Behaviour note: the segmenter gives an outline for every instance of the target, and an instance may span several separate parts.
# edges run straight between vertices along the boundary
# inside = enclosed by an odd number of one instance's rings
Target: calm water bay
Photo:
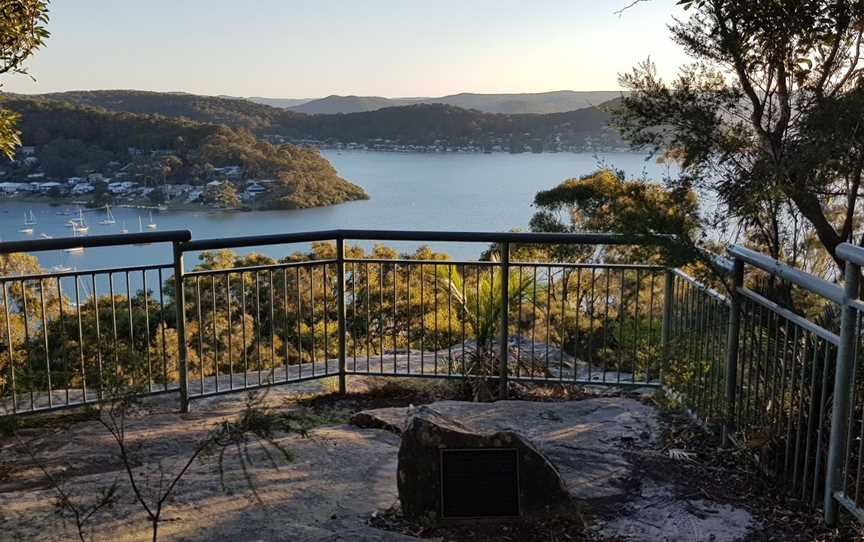
[[[492,154],[433,154],[350,151],[323,151],[342,176],[364,187],[370,195],[369,200],[316,209],[237,213],[198,211],[167,211],[153,214],[159,230],[190,229],[195,239],[344,228],[364,228],[420,230],[507,231],[513,228],[526,228],[534,210],[531,205],[535,192],[553,186],[565,179],[589,173],[602,163],[624,170],[630,176],[657,178],[666,173],[667,168],[634,153]],[[42,233],[56,237],[71,235],[71,230],[63,225],[68,217],[56,214],[65,207],[4,201],[0,206],[0,234],[3,240],[37,239]],[[43,266],[67,265],[80,270],[98,268],[170,262],[170,246],[146,245],[88,250],[77,255],[60,252],[39,254]],[[139,215],[146,226],[149,221],[148,212],[136,209],[114,208],[117,223],[111,226],[97,224],[105,216],[102,210],[84,213],[92,235],[119,233],[123,222],[130,231],[139,231]],[[432,244],[433,248],[446,251],[458,258],[474,258],[485,246],[475,244]],[[31,208],[38,222],[32,235],[19,233],[25,212]],[[304,246],[264,247],[256,250],[278,258]],[[415,245],[390,243],[401,250],[413,250]],[[195,264],[193,255],[186,265]]]

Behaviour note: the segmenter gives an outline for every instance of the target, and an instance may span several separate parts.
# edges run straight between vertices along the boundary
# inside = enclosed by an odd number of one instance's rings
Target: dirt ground
[[[745,517],[749,526],[744,540],[864,540],[856,525],[848,520],[839,529],[827,530],[818,515],[784,494],[754,469],[742,452],[718,451],[716,437],[704,432],[680,412],[645,394],[628,396],[653,408],[659,421],[657,437],[642,443],[623,438],[614,442],[633,472],[620,481],[626,495],[566,503],[555,515],[501,524],[485,523],[434,528],[405,522],[399,515],[395,490],[395,456],[400,438],[390,430],[358,428],[347,423],[356,412],[470,398],[464,386],[431,381],[352,379],[351,393],[343,396],[327,393],[327,385],[274,388],[266,399],[276,410],[298,414],[311,425],[310,435],[278,434],[276,440],[292,453],[293,461],[273,469],[263,454],[251,468],[259,496],[252,495],[245,483],[243,466],[233,459],[227,462],[224,488],[211,463],[196,463],[178,486],[176,496],[167,503],[159,540],[351,540],[406,541],[421,538],[446,541],[695,540],[691,524],[673,525],[680,518],[699,517],[711,528],[712,517]],[[78,502],[84,502],[116,480],[119,502],[95,515],[86,540],[145,540],[150,537],[146,517],[126,488],[123,469],[108,435],[88,411],[29,417],[0,437],[0,540],[77,540],[74,522],[57,508],[58,492],[20,445],[22,439],[38,450],[35,456]],[[136,472],[157,486],[159,470],[176,469],[198,438],[217,424],[235,417],[244,404],[243,393],[198,402],[190,415],[178,415],[171,401],[145,404],[130,423],[130,434],[142,453]],[[586,391],[580,388],[513,386],[513,398],[533,402],[577,401],[624,394],[605,390]],[[655,538],[657,530],[671,525],[681,537]],[[668,450],[686,451],[673,458]]]

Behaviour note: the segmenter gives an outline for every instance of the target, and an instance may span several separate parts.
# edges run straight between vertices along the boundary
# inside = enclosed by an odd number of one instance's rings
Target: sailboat
[[[80,233],[86,233],[89,229],[84,219],[83,212],[79,207],[79,219],[78,217],[77,222],[73,227],[73,232],[76,231]]]
[[[80,253],[84,252],[84,246],[79,246],[77,247],[72,247],[64,249],[65,252],[70,253]],[[80,228],[77,226],[73,226],[73,237],[79,237]]]
[[[149,215],[149,223],[147,224],[147,228],[150,229],[156,229],[158,225],[154,222],[153,217],[152,210]]]
[[[33,227],[36,223],[35,217],[32,212],[32,210],[28,210],[30,211],[25,212],[24,224],[22,228],[19,229],[19,232],[27,234],[31,234],[35,231]]]
[[[109,205],[105,205],[106,214],[106,218],[105,218],[99,222],[102,225],[108,225],[115,224],[116,221],[112,213]]]

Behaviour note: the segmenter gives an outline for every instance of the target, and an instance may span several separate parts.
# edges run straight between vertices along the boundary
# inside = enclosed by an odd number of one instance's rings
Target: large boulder
[[[403,428],[398,458],[398,491],[403,513],[407,518],[433,522],[442,518],[442,450],[511,450],[515,452],[515,460],[518,466],[518,510],[521,515],[541,512],[564,505],[570,498],[567,488],[554,465],[529,441],[520,434],[511,431],[485,432],[475,430],[443,415],[429,406],[422,406],[411,410]]]

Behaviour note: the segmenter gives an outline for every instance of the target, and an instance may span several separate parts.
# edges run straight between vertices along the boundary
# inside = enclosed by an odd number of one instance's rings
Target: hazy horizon
[[[651,55],[663,75],[673,76],[685,58],[669,38],[666,24],[683,11],[671,0],[640,3],[619,16],[615,12],[629,1],[548,0],[527,5],[513,0],[479,0],[468,5],[452,0],[442,0],[433,6],[384,0],[360,5],[327,0],[312,3],[262,0],[243,10],[227,0],[154,0],[144,3],[56,0],[50,4],[49,40],[27,63],[31,76],[7,76],[2,91],[31,94],[78,90],[129,89],[209,95],[309,100],[328,96],[435,97],[462,93],[507,94],[573,91],[620,90],[617,76]]]

